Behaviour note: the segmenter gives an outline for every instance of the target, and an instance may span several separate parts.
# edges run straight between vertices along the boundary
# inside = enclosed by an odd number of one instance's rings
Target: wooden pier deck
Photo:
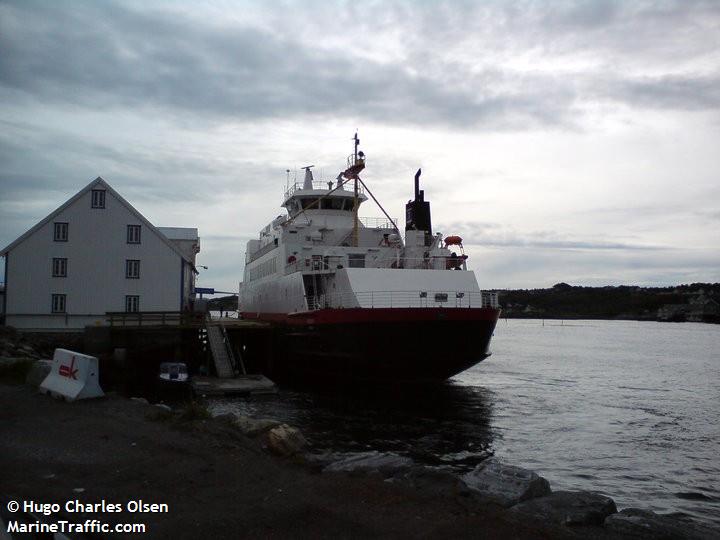
[[[85,346],[90,353],[109,357],[118,384],[131,388],[134,393],[142,393],[157,377],[159,365],[162,361],[184,362],[193,376],[190,384],[197,396],[246,396],[278,392],[274,382],[260,374],[266,356],[274,352],[275,327],[270,323],[226,317],[210,317],[206,314],[186,312],[107,312],[108,326],[86,327],[83,338]]]

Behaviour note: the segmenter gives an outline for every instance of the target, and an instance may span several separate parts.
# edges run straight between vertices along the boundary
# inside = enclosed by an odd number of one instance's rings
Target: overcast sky
[[[279,213],[286,170],[314,164],[317,176],[332,180],[343,167],[356,128],[369,161],[363,179],[392,215],[404,219],[404,203],[411,197],[413,172],[419,167],[437,232],[461,235],[482,288],[533,288],[561,282],[590,285],[635,284],[654,286],[720,280],[720,1],[328,2],[220,1],[214,2],[0,1],[0,245],[4,247],[100,174],[155,225],[199,227],[202,240],[200,285],[235,291],[242,275],[246,242]],[[381,215],[368,201],[360,215]]]

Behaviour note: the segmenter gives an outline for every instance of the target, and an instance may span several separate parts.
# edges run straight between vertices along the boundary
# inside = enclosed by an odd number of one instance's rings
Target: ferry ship
[[[415,174],[414,198],[406,204],[404,240],[400,233],[397,220],[390,217],[359,175],[366,167],[366,156],[358,149],[359,139],[354,135],[354,153],[347,158],[346,166],[333,182],[316,182],[310,165],[304,168],[304,183],[287,182],[283,202],[287,214],[278,216],[247,244],[245,270],[239,293],[239,307],[242,318],[272,322],[277,334],[275,353],[256,368],[278,381],[333,378],[382,381],[435,381],[447,379],[490,356],[489,345],[500,312],[496,293],[481,291],[473,271],[468,270],[461,237],[432,232],[430,205],[420,187],[420,170]],[[371,199],[378,204],[384,218],[360,218],[359,209]]]

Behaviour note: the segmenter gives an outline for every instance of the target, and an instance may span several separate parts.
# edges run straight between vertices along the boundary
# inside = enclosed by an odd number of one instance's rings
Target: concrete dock
[[[252,374],[250,375],[242,375],[232,378],[223,379],[214,377],[193,377],[191,384],[194,391],[198,396],[245,396],[269,394],[277,393],[277,387],[271,380],[260,374]]]

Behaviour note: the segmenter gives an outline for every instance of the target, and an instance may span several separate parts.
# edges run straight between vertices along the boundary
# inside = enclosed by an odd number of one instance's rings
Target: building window
[[[67,258],[52,258],[52,277],[67,277]]]
[[[132,244],[141,244],[141,225],[127,225],[127,243]]]
[[[96,208],[105,209],[105,195],[106,194],[105,190],[92,190],[91,195],[91,207]]]
[[[130,313],[131,312],[139,312],[139,296],[135,295],[129,295],[125,297],[125,311]]]
[[[126,260],[126,278],[133,279],[139,279],[140,275],[140,260]]]
[[[66,294],[53,294],[52,296],[51,309],[52,313],[66,313]]]
[[[68,222],[54,222],[54,241],[59,242],[68,242]]]

